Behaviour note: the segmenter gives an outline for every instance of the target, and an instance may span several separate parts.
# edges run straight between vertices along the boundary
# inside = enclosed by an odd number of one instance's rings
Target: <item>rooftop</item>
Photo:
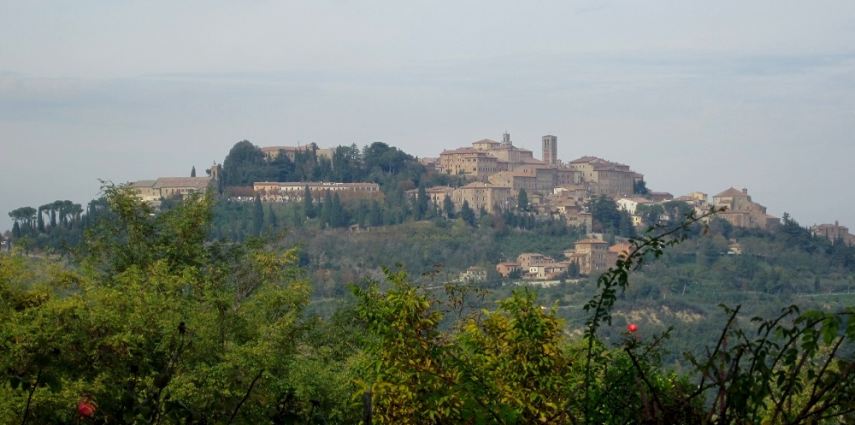
[[[152,187],[154,188],[175,187],[179,187],[203,189],[207,188],[211,181],[211,177],[159,177]]]

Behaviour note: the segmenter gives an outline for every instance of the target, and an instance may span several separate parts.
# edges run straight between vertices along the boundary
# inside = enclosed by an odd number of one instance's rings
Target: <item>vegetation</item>
[[[0,422],[59,423],[82,421],[100,423],[252,423],[560,423],[839,423],[853,420],[855,382],[852,339],[855,335],[852,306],[824,312],[788,307],[769,319],[745,318],[741,306],[723,310],[716,337],[706,341],[707,351],[688,353],[682,371],[662,367],[671,328],[660,333],[635,324],[618,333],[612,325],[624,296],[634,289],[629,280],[643,263],[682,261],[680,249],[703,240],[697,236],[714,230],[693,217],[662,234],[647,233],[632,242],[632,249],[592,285],[583,324],[562,320],[558,306],[543,306],[540,295],[530,290],[513,290],[488,309],[490,292],[476,284],[420,285],[401,269],[387,269],[375,279],[353,286],[353,298],[326,318],[310,315],[312,271],[302,266],[304,253],[256,239],[243,243],[207,242],[215,209],[212,197],[191,198],[157,215],[123,188],[105,189],[106,219],[89,228],[80,256],[68,264],[14,254],[0,256]],[[818,245],[792,221],[768,239],[782,238],[800,252],[815,250]],[[473,238],[471,225],[461,219],[449,228]],[[834,267],[852,267],[846,254],[830,255]],[[497,237],[494,227],[478,224],[475,235]],[[425,234],[436,234],[437,224],[426,222]],[[423,276],[434,283],[438,277],[433,271]]]

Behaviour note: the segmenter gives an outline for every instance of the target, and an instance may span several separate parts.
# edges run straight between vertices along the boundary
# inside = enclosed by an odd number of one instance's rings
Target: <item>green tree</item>
[[[103,423],[179,423],[282,422],[287,416],[308,419],[313,405],[306,393],[290,396],[287,409],[272,409],[297,382],[296,375],[297,338],[301,333],[300,318],[308,296],[308,286],[294,265],[297,257],[294,251],[276,253],[260,247],[203,243],[209,226],[211,199],[193,198],[157,215],[125,188],[106,188],[107,200],[115,216],[89,235],[84,267],[68,270],[57,264],[36,276],[15,265],[15,258],[0,256],[0,336],[5,348],[0,351],[0,423],[68,423],[80,421],[74,408],[81,399],[92,400],[97,406],[95,421]]]
[[[196,177],[196,171],[195,166],[192,166],[191,170],[190,177]]]
[[[446,195],[443,200],[443,212],[446,218],[451,219],[455,218],[455,209],[454,204],[450,197],[451,196]]]

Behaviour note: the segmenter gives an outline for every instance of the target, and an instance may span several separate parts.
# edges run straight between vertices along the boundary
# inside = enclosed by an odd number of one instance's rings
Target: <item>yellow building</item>
[[[488,176],[497,172],[497,159],[484,151],[471,148],[459,148],[461,149],[446,150],[441,153],[437,164],[437,169],[443,173],[453,175],[465,175],[474,177],[484,179]]]
[[[482,208],[489,213],[495,212],[497,206],[501,208],[507,208],[512,199],[511,189],[507,187],[498,186],[487,183],[478,182],[474,182],[462,187],[454,189],[451,196],[452,201],[457,209],[461,208],[464,202],[467,202],[470,208],[477,212]]]

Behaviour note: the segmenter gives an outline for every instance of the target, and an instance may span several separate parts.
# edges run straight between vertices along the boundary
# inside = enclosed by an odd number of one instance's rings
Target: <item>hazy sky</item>
[[[198,171],[223,158],[234,143],[245,138],[259,145],[317,143],[322,146],[383,141],[420,156],[435,156],[439,151],[509,131],[515,144],[540,152],[540,135],[557,134],[561,160],[591,154],[626,163],[645,175],[650,188],[680,194],[696,190],[713,194],[732,185],[743,186],[774,215],[789,212],[804,225],[839,220],[855,229],[855,36],[855,1],[689,1],[371,1],[86,1],[0,0],[0,229],[10,228],[9,209],[64,199],[84,203],[99,193],[99,178],[117,182],[161,176],[186,176],[194,164]]]

